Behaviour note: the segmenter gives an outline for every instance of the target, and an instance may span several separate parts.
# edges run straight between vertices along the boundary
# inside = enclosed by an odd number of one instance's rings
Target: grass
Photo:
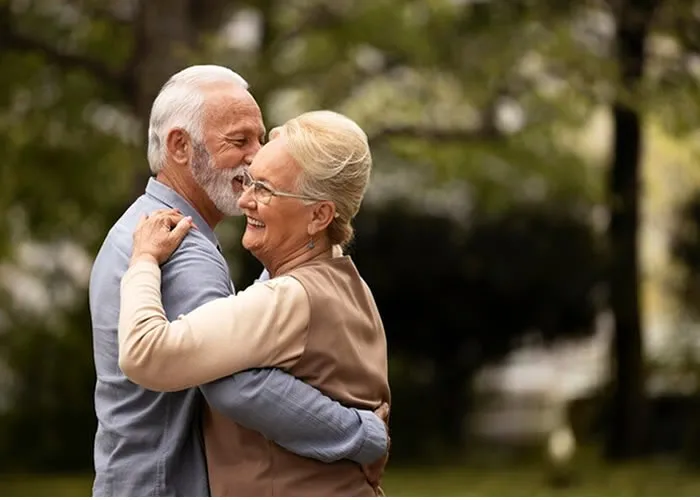
[[[494,467],[482,468],[473,467],[463,468],[455,467],[435,469],[404,469],[388,472],[384,484],[386,494],[390,496],[661,496],[697,496],[700,492],[700,476],[674,466],[645,464],[621,467],[604,467],[575,472],[570,485],[565,488],[553,486],[544,469],[531,466],[511,466],[498,469]]]
[[[575,470],[572,484],[566,488],[556,488],[549,484],[545,470],[538,465],[484,466],[459,466],[424,468],[389,468],[384,483],[385,492],[389,496],[695,496],[700,494],[700,475],[670,463],[648,462],[615,467],[601,463],[589,464],[584,468]],[[92,475],[55,476],[14,475],[0,477],[0,496],[90,496]]]
[[[12,475],[10,476],[0,476],[0,496],[26,497],[31,496],[43,497],[50,496],[91,496],[92,476],[88,475],[70,475],[63,476],[41,475]]]

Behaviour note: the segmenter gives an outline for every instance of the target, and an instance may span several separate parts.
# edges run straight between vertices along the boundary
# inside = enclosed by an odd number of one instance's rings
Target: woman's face
[[[239,201],[239,206],[247,219],[245,231],[241,244],[268,268],[278,266],[282,263],[304,252],[310,239],[308,229],[313,217],[313,205],[307,205],[300,199],[278,196],[271,196],[268,204],[263,204],[256,200],[252,188],[244,191]],[[286,140],[278,134],[271,134],[272,139],[258,153],[250,166],[249,173],[254,180],[262,183],[273,191],[280,191],[290,193],[297,193],[296,184],[301,169],[286,150]]]

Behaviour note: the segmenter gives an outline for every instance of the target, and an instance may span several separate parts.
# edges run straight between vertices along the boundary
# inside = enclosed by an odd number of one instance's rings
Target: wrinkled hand
[[[362,466],[363,471],[368,481],[380,496],[384,496],[383,492],[380,487],[380,483],[383,476],[384,470],[388,461],[391,443],[389,429],[389,405],[386,403],[382,403],[374,413],[384,422],[387,434],[387,450],[385,454],[372,464]]]
[[[153,260],[160,265],[168,259],[182,241],[190,229],[195,226],[190,217],[185,217],[176,209],[160,209],[149,215],[142,215],[135,230],[133,238],[134,243],[131,262],[138,260]]]

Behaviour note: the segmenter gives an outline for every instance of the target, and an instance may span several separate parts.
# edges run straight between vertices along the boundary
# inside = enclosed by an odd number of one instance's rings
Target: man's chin
[[[215,205],[220,212],[226,217],[239,216],[243,214],[242,210],[238,207],[238,197],[233,198],[228,198],[224,201],[220,199],[218,203],[215,202]]]

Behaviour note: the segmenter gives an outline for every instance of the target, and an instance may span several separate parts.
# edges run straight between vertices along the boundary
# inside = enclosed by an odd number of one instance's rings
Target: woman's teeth
[[[247,219],[247,223],[252,226],[262,228],[266,226],[262,223],[262,222],[252,218],[248,217]]]

